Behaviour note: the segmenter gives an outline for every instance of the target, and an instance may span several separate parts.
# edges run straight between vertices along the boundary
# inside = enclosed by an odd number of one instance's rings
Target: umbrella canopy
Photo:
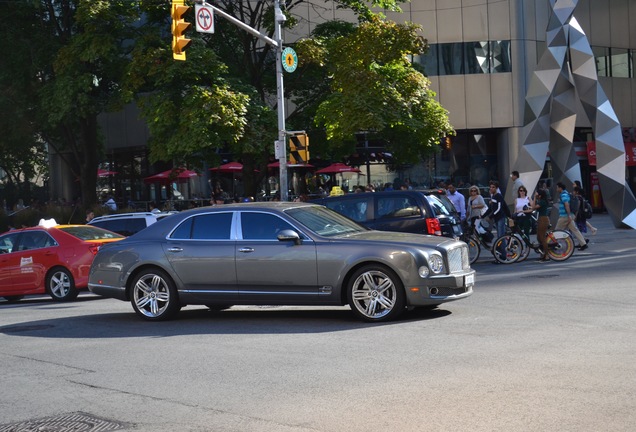
[[[346,165],[342,163],[335,163],[315,172],[318,174],[330,174],[350,172],[360,173],[360,169]]]
[[[182,168],[178,168],[169,170],[144,178],[144,183],[163,183],[167,184],[171,182],[175,182],[184,183],[190,179],[199,176],[197,172],[189,170]]]
[[[219,173],[233,173],[242,172],[243,166],[241,163],[237,162],[231,162],[212,168],[210,168],[210,171],[213,171]]]
[[[310,164],[293,164],[287,163],[287,167],[290,168],[314,168],[314,166]],[[277,162],[270,163],[266,166],[269,168],[275,169],[280,168],[280,161],[275,161]]]
[[[106,170],[102,169],[98,169],[97,173],[97,177],[109,177],[118,174],[118,172],[114,171]]]

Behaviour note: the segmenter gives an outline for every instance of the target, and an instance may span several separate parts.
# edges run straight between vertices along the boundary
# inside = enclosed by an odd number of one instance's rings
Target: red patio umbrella
[[[335,163],[315,172],[318,174],[332,174],[350,172],[360,173],[360,169],[341,163]]]
[[[212,168],[210,168],[210,171],[213,171],[219,173],[235,173],[242,172],[243,168],[242,164],[238,162],[231,162]]]
[[[162,183],[167,184],[173,182],[185,183],[190,179],[199,176],[197,172],[189,170],[182,168],[177,168],[175,169],[169,170],[144,178],[144,183]]]
[[[114,171],[106,170],[102,169],[98,169],[97,173],[97,177],[109,177],[118,174],[118,172]]]

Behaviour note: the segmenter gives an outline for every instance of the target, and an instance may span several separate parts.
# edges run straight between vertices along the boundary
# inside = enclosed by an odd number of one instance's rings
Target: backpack
[[[593,215],[593,210],[591,205],[588,200],[584,200],[583,213],[586,220],[589,219],[591,219]]]
[[[581,205],[581,198],[572,194],[570,194],[570,212],[576,216],[578,216]]]

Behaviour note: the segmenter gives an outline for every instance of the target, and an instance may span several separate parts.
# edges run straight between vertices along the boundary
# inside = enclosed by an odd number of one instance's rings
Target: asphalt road
[[[146,323],[135,317],[130,304],[85,294],[73,303],[59,304],[42,297],[9,304],[0,301],[0,431],[156,431],[289,432],[322,431],[634,431],[636,423],[636,231],[613,228],[608,216],[596,214],[592,222],[600,229],[587,250],[562,263],[538,263],[533,252],[528,262],[510,265],[493,265],[486,257],[475,265],[478,273],[475,295],[430,312],[411,312],[395,323],[371,325],[356,321],[348,308],[239,307],[216,314],[201,307],[185,307],[174,322]]]

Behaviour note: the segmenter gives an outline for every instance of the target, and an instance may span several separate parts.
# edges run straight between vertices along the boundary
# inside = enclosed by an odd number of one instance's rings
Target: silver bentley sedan
[[[349,305],[354,313],[364,321],[379,322],[394,319],[407,308],[432,307],[472,295],[476,272],[470,268],[466,243],[443,237],[370,230],[333,211],[316,204],[282,202],[262,203],[258,202],[214,206],[185,211],[160,221],[121,241],[103,246],[92,263],[88,287],[93,293],[130,302],[136,313],[143,319],[154,321],[170,319],[185,305],[204,305],[213,310],[227,309],[233,305]]]

